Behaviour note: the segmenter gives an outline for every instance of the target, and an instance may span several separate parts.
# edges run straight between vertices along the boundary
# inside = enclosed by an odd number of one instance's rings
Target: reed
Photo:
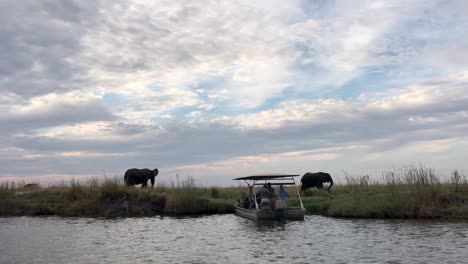
[[[172,215],[191,214],[220,213],[233,212],[233,205],[236,200],[232,198],[241,195],[233,190],[225,192],[216,187],[204,187],[200,185],[192,178],[183,179],[168,183],[162,182],[157,183],[154,188],[126,187],[120,178],[110,178],[106,177],[102,179],[91,179],[87,181],[78,181],[73,179],[67,182],[63,181],[44,188],[32,189],[25,189],[24,185],[8,182],[0,184],[0,215],[48,215],[71,216],[102,216],[106,217],[125,216],[148,216],[158,214],[168,214]]]
[[[0,182],[0,215],[48,215],[71,216],[102,216],[106,217],[125,216],[149,216],[157,214],[182,215],[186,214],[231,213],[236,200],[247,196],[247,187],[229,187],[203,186],[190,177],[180,178],[176,176],[174,180],[166,182],[158,181],[153,188],[126,187],[120,177],[107,177],[82,181],[71,180],[46,187],[31,189],[24,188],[24,183]],[[392,218],[449,218],[468,219],[468,185],[466,177],[456,170],[443,182],[435,173],[433,169],[422,167],[408,166],[383,172],[380,178],[372,180],[369,176],[351,177],[345,173],[345,184],[335,184],[330,191],[313,189],[309,196],[303,197],[303,203],[308,213],[337,217]],[[300,206],[296,188],[287,187],[290,198],[288,202],[289,206]]]
[[[421,166],[409,166],[384,172],[380,180],[372,181],[367,176],[357,177],[346,177],[347,184],[334,188],[327,201],[322,200],[310,203],[321,213],[329,216],[346,217],[389,218],[459,218],[468,219],[468,185],[465,177],[455,170],[447,182],[442,182],[432,169]],[[318,192],[316,197],[328,197],[322,192]]]

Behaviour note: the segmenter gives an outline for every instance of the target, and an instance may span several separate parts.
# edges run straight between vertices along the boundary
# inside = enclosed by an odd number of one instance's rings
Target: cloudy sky
[[[160,181],[191,175],[205,185],[232,184],[231,178],[262,172],[282,172],[302,174],[308,171],[327,171],[338,177],[367,174],[379,176],[382,171],[407,165],[420,164],[446,174],[455,169],[468,174],[468,1],[453,1],[338,1],[93,1],[1,0],[0,8],[0,180],[22,180],[51,181],[70,178],[120,176],[129,168],[160,168]]]

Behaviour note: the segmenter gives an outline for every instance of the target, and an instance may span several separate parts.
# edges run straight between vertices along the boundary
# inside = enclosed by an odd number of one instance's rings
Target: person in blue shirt
[[[289,196],[288,192],[283,188],[283,185],[280,185],[279,194],[281,200],[287,201],[287,200]]]
[[[280,185],[279,192],[279,198],[281,198],[276,201],[276,216],[278,219],[279,220],[284,221],[285,212],[287,208],[287,200],[289,196],[289,195],[285,189],[284,190],[283,185]]]

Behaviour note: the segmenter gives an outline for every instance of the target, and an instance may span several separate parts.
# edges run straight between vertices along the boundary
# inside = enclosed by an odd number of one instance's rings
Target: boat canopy
[[[288,178],[300,176],[297,174],[282,174],[278,173],[276,174],[261,174],[248,176],[244,177],[235,178],[232,180],[252,180],[256,181],[261,180],[266,180],[275,179]]]
[[[273,181],[269,183],[272,185],[295,185],[294,177],[300,176],[297,174],[288,174],[276,173],[272,173],[270,174],[261,174],[248,176],[244,177],[235,178],[232,180],[244,180],[247,184],[247,181],[252,181],[254,185],[263,185],[263,183],[258,183],[262,180],[265,184],[268,181]]]

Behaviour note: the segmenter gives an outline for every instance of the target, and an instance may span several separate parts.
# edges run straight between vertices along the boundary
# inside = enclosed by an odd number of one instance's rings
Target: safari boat
[[[293,174],[263,174],[261,175],[255,175],[232,179],[235,180],[241,180],[245,181],[249,189],[249,197],[243,200],[239,200],[234,206],[235,214],[241,217],[256,221],[271,220],[304,220],[305,211],[298,187],[297,186],[294,177],[300,176]],[[282,186],[294,185],[300,202],[300,207],[287,207],[287,203],[279,198],[279,197],[271,199],[260,199],[256,190],[256,186],[263,186],[269,183],[273,186],[277,186],[284,185]],[[276,193],[278,193],[278,188]]]

